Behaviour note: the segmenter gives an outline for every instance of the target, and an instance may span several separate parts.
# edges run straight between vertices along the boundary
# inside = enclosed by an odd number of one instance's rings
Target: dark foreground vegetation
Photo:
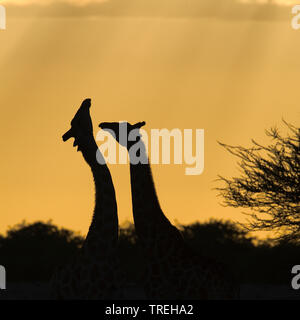
[[[280,242],[274,243],[270,240],[259,241],[255,238],[251,238],[248,233],[238,226],[228,221],[212,220],[206,223],[196,223],[188,225],[179,226],[186,240],[194,249],[203,254],[213,257],[229,266],[241,283],[257,284],[289,284],[291,279],[291,268],[295,265],[300,264],[300,245],[296,243]],[[8,282],[25,282],[48,281],[55,267],[67,263],[78,251],[83,242],[83,237],[72,231],[60,228],[51,223],[38,222],[30,224],[23,223],[9,229],[5,236],[0,236],[0,265],[6,266]],[[141,252],[136,237],[133,225],[128,224],[120,229],[120,254],[124,268],[127,272],[130,280],[134,283],[137,276],[142,268]]]

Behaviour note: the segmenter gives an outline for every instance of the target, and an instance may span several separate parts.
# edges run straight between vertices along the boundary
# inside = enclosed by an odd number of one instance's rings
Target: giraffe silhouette
[[[95,206],[92,221],[86,238],[78,256],[68,265],[58,269],[54,274],[51,280],[51,296],[55,299],[124,299],[124,289],[126,279],[121,269],[117,254],[118,232],[118,226],[117,205],[115,195],[115,191],[110,173],[106,164],[100,165],[96,159],[96,152],[98,157],[103,157],[93,137],[93,127],[90,112],[91,100],[86,98],[77,112],[71,123],[71,128],[67,133],[63,135],[63,142],[73,137],[75,137],[74,146],[78,146],[78,151],[81,151],[84,159],[91,169],[93,175],[95,186]]]
[[[186,244],[179,230],[171,224],[161,209],[156,192],[150,165],[146,151],[139,129],[144,126],[145,122],[138,123],[134,125],[127,123],[102,123],[98,126],[106,131],[110,132],[117,141],[128,150],[130,162],[130,168],[133,214],[136,232],[144,253],[146,267],[140,280],[148,299],[233,299],[238,298],[238,287],[230,274],[223,265],[209,258],[198,255]],[[119,132],[127,132],[127,137],[122,137]],[[118,130],[124,125],[128,130]]]

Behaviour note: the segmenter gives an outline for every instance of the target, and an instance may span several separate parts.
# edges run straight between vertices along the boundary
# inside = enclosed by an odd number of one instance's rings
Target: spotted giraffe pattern
[[[92,123],[90,116],[90,99],[83,102],[71,123],[71,128],[63,137],[64,142],[73,136],[75,139],[74,146],[78,146],[78,150],[82,152],[83,157],[91,169],[93,175],[95,186],[95,208],[91,224],[86,238],[78,256],[68,265],[58,269],[53,276],[51,282],[51,296],[55,299],[123,299],[126,279],[121,269],[119,260],[117,255],[118,233],[118,226],[117,207],[114,188],[109,170],[106,165],[101,165],[97,162],[96,155],[103,158],[94,139]]]
[[[162,211],[157,197],[150,166],[145,146],[140,135],[136,140],[139,145],[139,157],[145,164],[140,163],[136,164],[130,164],[133,214],[136,232],[146,260],[146,267],[140,279],[146,294],[149,299],[231,299],[238,298],[239,289],[228,271],[224,266],[209,258],[201,256],[192,251],[185,242],[179,230],[171,224]],[[134,155],[130,150],[135,142],[128,141],[123,142],[124,136],[121,140],[118,134],[120,123],[103,123],[99,126],[105,130],[112,130],[118,142],[128,148],[130,161]],[[142,127],[145,123],[140,123],[133,126],[127,123],[128,133],[132,130]]]

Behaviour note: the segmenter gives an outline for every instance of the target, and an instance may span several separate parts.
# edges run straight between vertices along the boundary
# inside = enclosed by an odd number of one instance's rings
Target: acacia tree
[[[217,189],[219,193],[224,199],[224,206],[240,207],[250,209],[250,213],[244,213],[251,217],[245,227],[251,231],[256,231],[260,230],[275,231],[276,239],[295,242],[300,240],[300,184],[299,180],[300,166],[300,129],[282,120],[289,130],[287,136],[282,136],[276,128],[272,128],[266,131],[267,136],[271,137],[272,143],[267,146],[263,146],[252,139],[253,146],[250,148],[246,148],[239,146],[230,146],[219,142],[219,144],[231,153],[239,158],[238,166],[241,172],[240,177],[236,177],[229,179],[219,176],[220,180],[224,182],[225,186]]]

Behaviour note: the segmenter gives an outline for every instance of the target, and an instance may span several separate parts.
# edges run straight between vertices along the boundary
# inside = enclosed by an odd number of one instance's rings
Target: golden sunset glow
[[[94,197],[92,176],[88,167],[71,142],[63,143],[61,137],[69,127],[69,123],[83,99],[92,98],[91,112],[96,136],[99,123],[105,121],[147,121],[146,129],[205,129],[205,172],[198,176],[185,176],[185,165],[153,165],[153,172],[161,205],[171,222],[187,223],[215,218],[245,222],[242,210],[222,207],[216,191],[218,174],[230,177],[238,174],[236,159],[222,148],[217,141],[233,145],[249,146],[252,138],[263,144],[269,143],[264,130],[276,125],[283,130],[281,118],[299,126],[299,74],[300,32],[291,28],[291,14],[284,19],[256,19],[259,6],[245,19],[230,18],[230,5],[215,8],[223,18],[204,16],[197,17],[127,16],[89,16],[51,15],[21,17],[20,11],[15,15],[10,3],[19,2],[24,6],[35,1],[9,1],[1,1],[7,8],[7,30],[0,31],[1,123],[0,129],[2,154],[1,169],[1,221],[0,232],[4,233],[8,227],[25,219],[29,222],[52,219],[53,223],[86,233],[91,219]],[[110,165],[117,195],[120,223],[132,219],[129,169],[127,165]],[[44,13],[55,8],[46,5],[39,9]],[[86,3],[74,0],[69,2]]]

